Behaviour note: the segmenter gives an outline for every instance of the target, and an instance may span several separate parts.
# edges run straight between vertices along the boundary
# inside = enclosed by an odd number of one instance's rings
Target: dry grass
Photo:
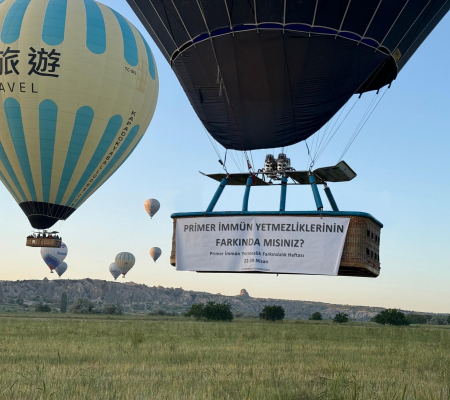
[[[241,320],[231,323],[210,323],[191,321],[180,318],[29,318],[14,315],[0,318],[0,399],[76,399],[85,400],[108,399],[253,399],[306,400],[310,399],[343,400],[347,399],[450,400],[450,329],[381,327],[369,324],[340,326],[328,323],[289,322],[279,323],[263,323],[253,320]]]

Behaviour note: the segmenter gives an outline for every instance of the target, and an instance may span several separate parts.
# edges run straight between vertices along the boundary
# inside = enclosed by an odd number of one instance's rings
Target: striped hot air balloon
[[[134,265],[135,263],[135,259],[134,255],[128,252],[122,252],[118,254],[117,254],[115,258],[115,263],[117,267],[124,277]]]
[[[82,204],[122,165],[138,144],[150,123],[156,106],[158,91],[158,77],[153,55],[148,45],[136,28],[117,12],[93,0],[3,0],[0,6],[0,179],[28,217],[32,226],[38,229],[47,229],[60,219],[66,219]]]

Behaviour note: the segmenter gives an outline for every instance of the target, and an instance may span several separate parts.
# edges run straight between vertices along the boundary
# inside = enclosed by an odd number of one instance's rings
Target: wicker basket
[[[379,255],[380,241],[380,232],[382,226],[369,216],[357,216],[340,212],[337,216],[327,214],[327,217],[340,218],[350,218],[350,222],[345,242],[338,275],[343,276],[376,277],[380,275],[380,259]],[[177,217],[173,215],[173,231],[172,248],[170,260],[172,266],[176,266],[176,225]],[[284,212],[282,216],[311,217],[311,214],[291,214]],[[192,216],[183,216],[183,218],[194,218],[205,217],[205,214]],[[255,216],[259,215],[268,217],[263,213],[259,214],[253,213]],[[250,272],[254,274],[259,272]]]
[[[26,246],[31,247],[47,247],[60,248],[62,243],[60,239],[48,238],[27,238],[26,242]]]

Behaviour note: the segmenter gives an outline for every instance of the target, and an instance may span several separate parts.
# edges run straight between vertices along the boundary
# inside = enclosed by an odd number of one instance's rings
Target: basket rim
[[[187,217],[210,217],[233,216],[321,216],[350,217],[363,217],[368,218],[371,220],[381,228],[383,228],[383,224],[370,214],[369,213],[352,211],[224,211],[219,212],[193,212],[175,213],[171,214],[171,218],[175,219]]]

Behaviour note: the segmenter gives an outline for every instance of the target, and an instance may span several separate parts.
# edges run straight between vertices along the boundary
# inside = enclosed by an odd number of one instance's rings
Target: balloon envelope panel
[[[450,8],[449,0],[398,0],[394,1],[364,0],[321,1],[315,0],[254,0],[250,1],[210,0],[187,1],[181,0],[127,0],[172,67],[198,116],[214,138],[226,148],[246,150],[287,146],[304,140],[321,128],[353,94],[378,89],[392,82],[405,64]]]
[[[144,135],[155,110],[158,92],[158,77],[155,63],[150,48],[138,31],[117,12],[93,0],[5,0],[0,5],[0,44],[2,68],[0,72],[0,178],[30,220],[33,227],[44,230],[60,219],[66,219],[109,178],[131,153]]]
[[[40,252],[42,257],[44,261],[51,270],[56,269],[64,260],[68,254],[68,249],[66,245],[62,243],[60,248],[55,248],[45,247],[41,248]]]

